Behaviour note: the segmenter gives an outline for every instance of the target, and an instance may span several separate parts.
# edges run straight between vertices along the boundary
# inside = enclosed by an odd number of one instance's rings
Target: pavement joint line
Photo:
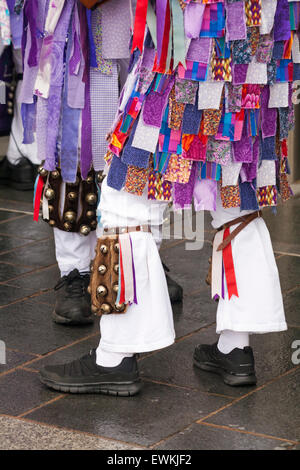
[[[201,390],[197,388],[179,385],[177,384],[166,382],[157,380],[142,376],[143,377],[141,377],[143,381],[171,387],[176,388],[182,389],[184,390],[198,393],[221,398],[225,398],[230,400],[234,400],[236,397],[231,396],[222,394],[208,392],[204,390]]]
[[[68,428],[63,426],[59,426],[38,421],[29,418],[23,417],[14,416],[0,413],[0,417],[15,419],[22,422],[49,428],[56,430],[69,432],[86,436],[95,438],[109,441],[139,448],[146,451],[149,447],[138,444],[134,442],[120,440],[109,437],[75,429]]]
[[[28,239],[28,243],[24,243],[24,245],[21,245],[17,247],[6,251],[0,252],[0,256],[15,252],[15,251],[29,246],[37,243],[38,242],[43,242],[49,239],[47,238],[43,238],[45,239],[37,240],[39,241],[33,240],[29,241],[29,239]]]
[[[245,394],[240,397],[237,397],[233,402],[222,407],[197,421],[197,424],[200,424],[210,418],[230,407],[235,405],[237,403],[260,391],[284,377],[291,374],[300,369],[300,366],[296,366],[288,371],[272,379],[271,379],[265,383],[251,391]]]
[[[242,430],[238,428],[232,428],[229,426],[223,425],[219,425],[212,423],[206,423],[204,422],[199,424],[201,426],[205,426],[214,428],[219,429],[221,429],[248,435],[254,435],[252,436],[260,437],[266,439],[270,439],[284,442],[288,442],[292,444],[292,445],[296,445],[300,443],[298,441],[290,440],[291,439],[282,438],[257,432],[251,431]]]
[[[25,215],[21,215],[14,217],[0,221],[0,225],[2,225],[6,223],[11,222],[16,220],[25,218]]]
[[[0,373],[0,378],[14,372],[18,370],[26,367],[27,369],[27,366],[35,363],[36,362],[55,354],[56,353],[65,349],[67,349],[88,339],[90,339],[98,335],[99,335],[98,331],[97,333],[92,334],[80,339],[61,347],[47,353],[43,355],[40,355],[36,357],[17,366],[4,372]],[[30,372],[35,372],[35,369],[32,369],[28,368]],[[26,354],[25,351],[24,354]]]
[[[297,285],[291,288],[285,292],[283,294],[284,299],[287,295],[288,295],[292,293],[300,288],[300,284]]]
[[[15,213],[17,213],[25,215],[33,215],[34,213],[32,212],[20,210],[15,209],[11,209],[0,207],[0,211],[10,212]]]
[[[17,418],[21,418],[42,408],[58,401],[64,398],[69,395],[64,394],[60,394],[60,395],[55,397],[52,399],[37,406],[18,415],[17,414]]]
[[[0,307],[0,311],[2,309],[18,303],[28,301],[36,296],[37,293],[34,293],[20,299],[18,299],[5,305],[1,305]],[[12,285],[1,283],[0,286],[13,287],[17,289],[22,289],[20,288]],[[40,290],[40,294],[48,293],[48,292],[52,290],[53,289],[47,289],[49,290],[41,291]]]
[[[176,431],[169,435],[161,439],[155,443],[150,446],[149,449],[152,450],[154,449],[161,444],[182,433],[189,429],[193,425],[197,423],[197,420],[194,420],[188,424],[181,429]]]
[[[40,268],[35,268],[31,271],[23,273],[15,277],[5,281],[0,282],[0,284],[7,284],[17,279],[23,278],[27,276],[47,270],[57,266],[57,262],[53,264],[48,266],[38,267]],[[16,287],[15,285],[14,287]]]
[[[5,233],[1,232],[1,224],[0,226],[0,234],[2,237],[11,238],[15,238],[19,240],[33,240],[32,238],[24,237],[17,235],[9,233]],[[51,240],[54,238],[51,234],[49,234],[48,239]],[[37,242],[38,242],[42,239],[33,239]]]
[[[276,254],[278,254],[282,256],[298,257],[300,258],[300,254],[294,253],[293,253],[278,251],[277,250],[273,252]]]

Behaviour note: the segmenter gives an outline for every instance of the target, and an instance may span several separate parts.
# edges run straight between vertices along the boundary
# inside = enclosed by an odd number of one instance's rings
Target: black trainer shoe
[[[121,364],[116,367],[104,367],[96,365],[96,350],[91,350],[89,354],[79,359],[67,364],[52,366],[46,366],[40,371],[39,376],[42,383],[51,388],[59,391],[78,394],[85,393],[98,393],[117,396],[122,396],[126,397],[135,395],[142,389],[142,383],[139,376],[137,361],[135,356],[122,359]]]
[[[169,269],[163,262],[163,267],[165,272],[168,288],[169,295],[170,297],[171,303],[178,303],[182,302],[183,298],[183,288],[175,281],[169,276]]]
[[[194,357],[194,365],[202,370],[216,373],[222,376],[224,383],[232,386],[255,385],[257,381],[255,373],[255,365],[253,351],[251,347],[246,347],[243,349],[236,348],[228,354],[221,353],[217,347],[217,343],[210,345],[199,345],[195,348]]]
[[[11,164],[6,157],[0,162],[0,183],[7,185],[17,190],[31,190],[34,188],[34,184],[37,173],[37,165],[33,165],[27,158],[23,157],[22,156],[16,165]]]
[[[94,322],[94,316],[91,311],[91,300],[90,295],[87,291],[90,279],[90,275],[88,273],[84,274],[80,274],[78,270],[76,268],[66,276],[63,276],[55,287],[56,295],[56,302],[54,311],[52,315],[53,320],[55,323],[67,325],[77,325],[90,324]]]

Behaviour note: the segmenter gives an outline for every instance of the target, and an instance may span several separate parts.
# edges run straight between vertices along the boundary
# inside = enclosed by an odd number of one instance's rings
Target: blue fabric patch
[[[128,166],[121,162],[120,158],[115,155],[114,155],[112,160],[107,178],[107,185],[112,188],[117,190],[121,190],[124,185],[126,180]]]
[[[256,193],[256,179],[251,182],[250,184],[249,182],[239,183],[240,194],[241,204],[241,211],[244,210],[259,210]]]

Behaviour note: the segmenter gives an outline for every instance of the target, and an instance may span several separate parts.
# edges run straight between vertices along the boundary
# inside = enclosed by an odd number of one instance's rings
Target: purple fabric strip
[[[31,38],[31,45],[29,54],[28,59],[28,64],[31,68],[38,65],[37,50],[38,50],[37,45],[37,23],[36,18],[37,18],[36,14],[39,8],[38,5],[38,0],[28,0],[25,4],[25,9],[26,15],[28,19]]]
[[[244,84],[246,80],[247,72],[248,68],[248,64],[236,64],[232,66],[233,84],[235,85]]]
[[[268,108],[269,96],[270,93],[269,86],[264,86],[261,91],[261,127],[263,139],[264,138],[276,135],[277,123],[277,108]]]
[[[290,38],[291,34],[290,25],[289,4],[288,0],[277,0],[277,6],[274,21],[274,41],[287,40]]]
[[[206,4],[195,3],[191,3],[186,6],[184,13],[184,21],[185,33],[188,38],[199,38],[202,25],[203,17]]]
[[[203,63],[208,64],[210,60],[210,54],[212,47],[212,39],[210,38],[199,38],[197,39],[192,39],[189,47],[187,55],[187,59],[192,61],[195,62],[199,62]]]
[[[251,163],[243,163],[240,174],[241,180],[243,182],[251,182],[256,178],[257,174],[257,167],[259,156],[259,137],[257,137],[253,139],[252,146],[252,155],[253,155]]]
[[[87,176],[92,164],[92,140],[91,117],[90,88],[90,84],[89,67],[90,69],[89,57],[86,57],[85,69],[84,73],[83,80],[85,84],[85,105],[82,114],[81,146],[81,153],[80,157],[81,165],[81,170],[82,178],[86,179]],[[78,6],[79,10],[79,15],[80,25],[81,35],[80,33],[82,51],[88,50],[88,31],[85,12],[85,8],[81,4]]]
[[[175,210],[180,209],[188,208],[191,206],[193,197],[195,182],[197,172],[198,168],[198,162],[193,162],[192,170],[190,176],[188,184],[174,183],[173,189],[174,187],[174,202]]]
[[[31,104],[25,104],[24,102],[21,106],[21,113],[23,125],[23,144],[32,144],[35,140],[34,134],[36,126],[36,100],[35,102]]]
[[[68,106],[72,108],[78,108],[83,109],[85,101],[85,85],[83,81],[83,76],[85,68],[85,63],[82,50],[81,52],[81,45],[79,40],[80,36],[80,24],[78,12],[78,8],[74,8],[74,12],[72,29],[73,45],[72,56],[70,60],[69,66],[68,89]]]
[[[232,143],[233,151],[233,158],[234,162],[236,162],[251,163],[252,161],[253,156],[252,149],[252,143],[251,141],[252,137],[248,137],[247,134],[246,126],[244,125],[242,137],[240,141],[235,141]]]
[[[246,39],[247,35],[246,25],[245,18],[245,7],[243,1],[237,1],[239,2],[230,3],[226,2],[226,41],[238,40],[242,40]]]
[[[145,124],[153,126],[160,128],[161,126],[162,120],[168,101],[169,95],[174,84],[175,79],[173,74],[169,79],[168,83],[166,87],[162,93],[154,92],[153,91],[149,93],[145,100],[143,110],[143,119]]]
[[[87,9],[86,8],[86,13],[88,29],[89,44],[90,56],[90,66],[96,68],[97,68],[98,63],[97,65],[96,50],[94,40],[92,32],[91,17],[91,10]]]
[[[156,3],[156,13],[157,35],[157,48],[158,64],[160,61],[164,36],[165,19],[167,7],[167,4],[169,0],[157,0]]]
[[[133,277],[134,295],[134,303],[137,304],[138,304],[137,297],[136,280],[135,266],[134,261],[133,247],[132,240],[129,234],[130,243],[131,247],[132,259],[132,267]]]

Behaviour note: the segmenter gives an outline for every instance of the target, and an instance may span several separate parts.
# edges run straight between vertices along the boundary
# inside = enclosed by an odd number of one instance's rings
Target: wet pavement
[[[209,215],[205,215],[205,241],[203,250],[185,251],[185,241],[172,240],[163,244],[161,254],[173,276],[184,288],[184,304],[173,306],[177,338],[176,343],[170,348],[141,356],[139,363],[145,387],[140,395],[133,398],[117,398],[98,395],[78,396],[58,393],[47,389],[39,382],[38,371],[44,365],[69,361],[84,354],[99,342],[98,325],[74,328],[55,325],[51,319],[54,297],[53,288],[59,275],[55,260],[52,231],[44,222],[32,222],[32,194],[0,187],[0,339],[6,343],[7,365],[0,365],[0,449],[174,449],[178,450],[207,449],[300,449],[300,355],[292,348],[294,341],[300,341],[300,239],[300,199],[296,198],[278,209],[277,216],[268,209],[264,213],[270,229],[279,269],[289,330],[283,333],[254,336],[251,341],[255,353],[258,382],[257,387],[233,388],[226,386],[219,377],[194,369],[192,365],[192,356],[195,345],[202,342],[210,343],[216,341],[215,326],[216,304],[210,299],[205,280],[211,235]]]

